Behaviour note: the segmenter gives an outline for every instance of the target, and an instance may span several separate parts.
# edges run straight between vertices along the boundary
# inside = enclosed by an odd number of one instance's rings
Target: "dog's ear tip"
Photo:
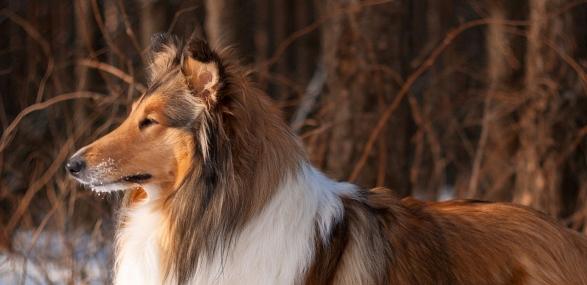
[[[190,38],[185,47],[184,54],[185,56],[183,62],[182,71],[187,78],[191,89],[199,97],[205,99],[206,102],[215,102],[217,99],[219,89],[221,81],[221,62],[217,54],[212,49],[204,39],[196,37]]]
[[[198,37],[191,37],[187,45],[187,50],[192,58],[201,62],[206,63],[210,62],[215,60],[215,55],[213,51],[206,40],[202,38]]]

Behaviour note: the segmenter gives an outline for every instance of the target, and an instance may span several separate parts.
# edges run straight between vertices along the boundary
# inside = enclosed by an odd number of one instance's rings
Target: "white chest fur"
[[[339,194],[353,195],[354,185],[333,182],[308,165],[294,177],[285,180],[271,201],[258,216],[249,222],[232,246],[224,259],[219,256],[211,260],[201,260],[197,271],[189,283],[201,285],[218,284],[293,284],[301,278],[314,257],[316,226],[318,225],[322,238],[327,236],[333,223],[343,215],[343,209]],[[117,256],[117,271],[114,284],[161,284],[161,268],[157,244],[161,225],[161,216],[152,210],[147,203],[129,212],[128,224],[118,233],[119,245]]]
[[[127,223],[121,228],[117,234],[117,248],[116,252],[114,284],[118,285],[137,284],[161,284],[160,255],[158,242],[160,229],[162,223],[162,219],[160,213],[152,209],[148,203],[129,210],[126,217]]]

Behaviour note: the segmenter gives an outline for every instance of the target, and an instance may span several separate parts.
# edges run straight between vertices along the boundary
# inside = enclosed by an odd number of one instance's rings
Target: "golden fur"
[[[166,35],[158,35],[153,42],[152,63],[149,67],[150,82],[148,91],[134,104],[132,112],[119,128],[76,153],[86,161],[88,174],[77,174],[77,179],[89,185],[100,186],[110,181],[135,190],[127,191],[120,220],[121,229],[125,227],[131,210],[152,198],[145,185],[156,185],[158,196],[151,210],[162,213],[162,230],[157,235],[161,257],[159,268],[164,280],[182,284],[190,282],[202,260],[218,255],[227,256],[244,227],[263,211],[285,179],[309,164],[302,148],[267,97],[250,83],[245,73],[234,64],[211,50],[202,40],[192,40],[185,46],[176,39]],[[302,284],[587,284],[587,238],[557,224],[538,212],[516,205],[467,201],[427,203],[411,199],[398,200],[389,190],[381,188],[342,194],[338,198],[344,211],[340,219],[331,220],[324,240],[319,238],[322,225],[316,220],[315,246],[302,275],[290,283]],[[126,244],[124,236],[117,243],[119,253]]]
[[[540,213],[518,205],[465,200],[436,203],[426,203],[410,198],[399,200],[386,189],[375,189],[364,193],[359,199],[345,199],[346,218],[334,232],[328,245],[318,244],[318,256],[306,279],[306,284],[485,284],[587,284],[587,239],[577,233],[562,227]]]

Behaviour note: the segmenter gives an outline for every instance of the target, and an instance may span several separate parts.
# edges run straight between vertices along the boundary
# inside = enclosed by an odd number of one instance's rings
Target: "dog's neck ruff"
[[[317,237],[326,242],[332,226],[342,219],[344,210],[340,196],[353,196],[356,190],[354,185],[332,181],[317,170],[307,164],[300,167],[298,173],[289,174],[280,184],[279,188],[257,216],[251,219],[240,232],[226,253],[221,251],[210,260],[202,255],[196,272],[190,279],[190,284],[291,284],[298,283],[313,261]],[[127,210],[125,216],[126,220],[117,234],[117,247],[115,284],[152,284],[173,283],[173,275],[163,283],[163,266],[160,251],[160,240],[165,230],[162,213],[154,207],[151,200]]]

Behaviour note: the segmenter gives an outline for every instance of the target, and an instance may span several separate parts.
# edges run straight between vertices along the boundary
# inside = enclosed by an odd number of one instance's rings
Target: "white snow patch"
[[[64,233],[47,231],[39,234],[38,239],[34,241],[34,231],[24,230],[17,233],[13,240],[14,252],[0,251],[0,284],[66,284],[70,283],[77,284],[109,284],[111,279],[111,257],[112,249],[109,241],[91,236],[88,232],[78,231]]]

